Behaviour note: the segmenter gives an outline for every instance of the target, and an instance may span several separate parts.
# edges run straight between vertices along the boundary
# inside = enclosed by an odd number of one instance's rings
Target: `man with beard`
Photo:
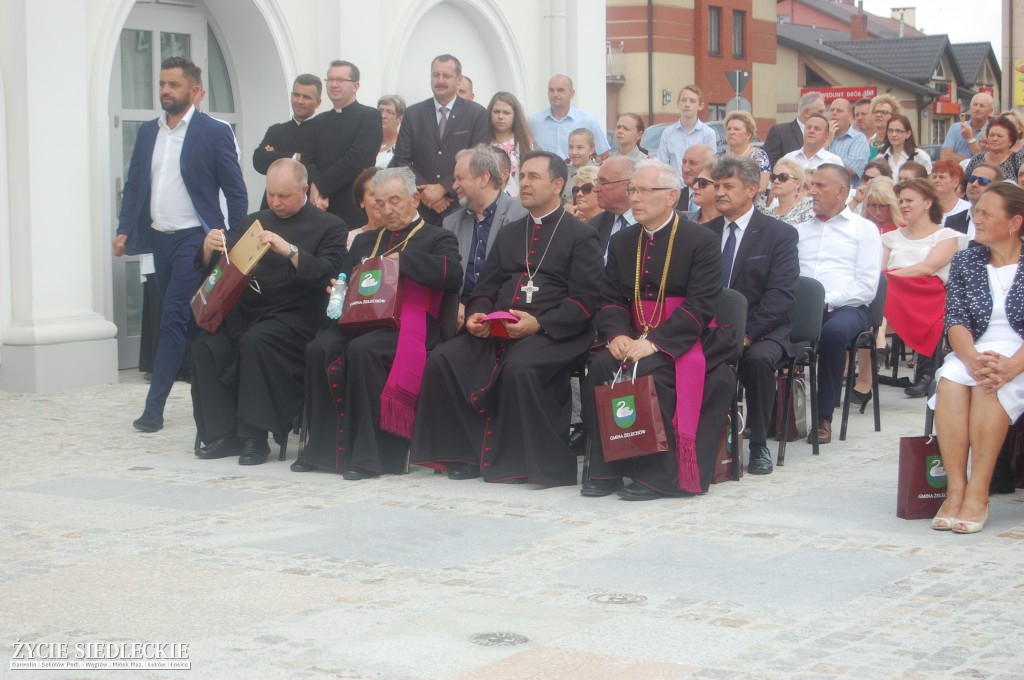
[[[305,402],[308,419],[308,440],[301,457],[290,468],[298,473],[320,469],[342,472],[345,480],[362,480],[383,474],[402,474],[407,470],[409,445],[426,352],[454,332],[457,293],[463,281],[457,241],[450,232],[426,223],[417,211],[419,196],[411,169],[391,168],[379,171],[371,181],[374,198],[385,224],[381,229],[357,235],[341,269],[351,280],[352,270],[366,258],[379,256],[398,260],[403,286],[400,329],[380,328],[357,335],[346,334],[337,324],[324,329],[306,348]]]
[[[502,227],[466,308],[466,333],[433,350],[424,374],[424,397],[419,403],[411,451],[413,462],[446,469],[450,479],[463,480],[483,476],[485,481],[555,486],[576,484],[577,460],[568,443],[571,402],[569,376],[585,355],[593,337],[591,323],[601,276],[601,255],[596,230],[566,213],[560,197],[568,173],[563,159],[550,152],[536,150],[525,155],[521,168],[520,199],[530,216]],[[485,320],[487,314],[507,311],[515,320]]]
[[[592,360],[583,391],[583,418],[591,440],[589,477],[580,491],[583,496],[604,496],[616,492],[622,500],[641,501],[707,492],[714,470],[714,461],[736,384],[735,371],[724,362],[737,354],[733,331],[714,327],[714,305],[722,288],[722,256],[719,238],[706,228],[686,221],[672,210],[678,199],[678,181],[672,168],[658,160],[639,162],[628,186],[633,215],[638,222],[611,237],[603,289],[595,322],[598,341],[606,346]],[[620,367],[631,372],[635,364],[638,376],[653,376],[668,442],[668,450],[617,462],[605,462],[600,439],[597,408],[611,408],[596,402],[593,389],[608,382]],[[631,477],[632,483],[623,488],[623,477]]]
[[[459,198],[460,210],[444,218],[443,227],[454,234],[459,242],[459,251],[465,274],[464,282],[461,294],[457,326],[461,329],[464,323],[464,305],[471,297],[487,256],[499,231],[505,224],[524,218],[527,212],[519,202],[501,190],[502,178],[499,155],[505,155],[502,150],[481,145],[461,151],[456,155],[453,186]]]
[[[113,250],[115,256],[153,253],[156,277],[163,301],[159,340],[144,412],[132,425],[143,433],[162,429],[164,407],[188,345],[199,334],[189,303],[200,283],[201,273],[194,268],[194,260],[208,230],[238,227],[247,212],[247,196],[231,128],[194,109],[192,102],[202,89],[200,69],[187,57],[172,57],[162,61],[159,83],[162,116],[140,126],[130,163]],[[219,198],[221,190],[226,198],[228,216],[226,225]]]
[[[310,199],[317,207],[341,218],[348,227],[365,223],[365,216],[355,202],[352,192],[352,183],[361,171],[374,165],[383,137],[381,115],[377,109],[359,103],[356,99],[360,84],[360,71],[352,62],[337,60],[331,63],[327,75],[327,93],[334,107],[312,119],[312,129],[306,138],[302,153],[302,162],[306,165],[310,180]]]
[[[208,444],[196,454],[204,460],[240,454],[239,465],[263,464],[269,453],[268,430],[280,443],[287,435],[302,399],[302,377],[305,347],[317,331],[326,300],[324,286],[341,265],[345,254],[345,229],[341,219],[318,210],[306,201],[307,173],[302,164],[289,158],[273,162],[267,173],[266,196],[271,208],[249,215],[242,227],[229,235],[220,230],[210,230],[196,259],[197,268],[209,272],[252,223],[258,219],[264,229],[259,242],[271,246],[251,273],[258,288],[248,286],[216,332],[202,334],[192,346],[192,388],[193,410],[201,440]]]

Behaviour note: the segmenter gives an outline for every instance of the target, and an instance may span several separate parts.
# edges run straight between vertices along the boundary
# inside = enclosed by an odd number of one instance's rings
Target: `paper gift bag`
[[[211,333],[216,331],[252,280],[250,273],[269,248],[269,244],[259,244],[259,236],[264,231],[260,222],[256,220],[202,282],[200,287],[191,300],[191,306],[197,325]]]
[[[908,436],[900,438],[898,480],[897,516],[904,519],[932,519],[945,500],[947,479],[936,438],[928,436]]]
[[[381,328],[398,328],[400,324],[400,314],[403,285],[397,260],[384,257],[371,257],[353,269],[344,305],[344,312],[338,323],[346,333],[360,333]]]
[[[733,467],[734,455],[743,455],[737,443],[737,438],[733,436],[731,413],[727,419],[723,435],[716,456],[712,484],[733,481]],[[743,430],[743,414],[742,409],[739,413],[740,430],[741,434]],[[744,467],[741,463],[739,467],[739,475],[742,479],[744,472]]]
[[[794,391],[793,400],[789,414],[788,443],[807,438],[807,409],[806,378],[801,374],[796,374],[794,382]],[[781,439],[782,427],[782,412],[784,408],[789,375],[777,376],[777,387],[774,414],[774,421],[772,429],[777,440]]]
[[[633,379],[623,378],[621,368],[610,385],[596,386],[595,397],[598,414],[599,434],[605,461],[615,461],[668,451],[668,443],[663,420],[654,382],[650,376],[636,377],[636,366],[634,366]]]

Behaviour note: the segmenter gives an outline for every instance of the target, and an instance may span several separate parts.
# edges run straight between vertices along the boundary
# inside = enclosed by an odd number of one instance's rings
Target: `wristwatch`
[[[967,140],[967,143],[970,145],[977,143],[977,139],[974,137],[970,138],[972,139]]]
[[[299,249],[296,245],[292,244],[291,243],[290,248],[289,258],[298,254],[299,253]]]

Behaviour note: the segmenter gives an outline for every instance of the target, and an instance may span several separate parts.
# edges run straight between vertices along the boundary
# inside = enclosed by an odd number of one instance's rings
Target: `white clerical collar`
[[[645,224],[644,227],[644,231],[649,237],[653,237],[656,233],[664,228],[670,224],[674,220],[675,216],[674,211],[671,211],[668,216],[667,220],[654,230],[649,230]]]
[[[562,205],[557,205],[554,209],[543,215],[539,217],[535,216],[531,213],[531,218],[535,224],[542,224],[543,220],[551,215],[559,209]]]

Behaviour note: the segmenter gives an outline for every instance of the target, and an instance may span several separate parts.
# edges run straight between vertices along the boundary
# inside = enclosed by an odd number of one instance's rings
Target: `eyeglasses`
[[[572,195],[575,196],[580,193],[582,193],[586,195],[591,193],[593,189],[593,183],[585,183],[578,186],[573,186],[571,190]]]
[[[709,186],[713,185],[713,180],[706,178],[702,177],[698,177],[693,180],[693,187],[696,188],[705,189]]]
[[[876,110],[871,113],[876,116],[891,116],[894,114],[890,111],[886,110]]]
[[[327,78],[326,81],[328,85],[337,85],[346,82],[359,82],[353,79],[339,78]]]
[[[884,209],[888,210],[889,206],[887,204],[865,203],[865,210],[880,210]]]
[[[596,180],[596,184],[601,186],[605,186],[629,181],[629,178],[625,178],[617,180],[606,180],[600,177]]]
[[[786,182],[793,178],[793,176],[787,173],[780,173],[776,174],[772,172],[769,176],[771,182],[779,181],[780,182]]]
[[[638,194],[642,197],[647,197],[658,191],[668,191],[675,190],[675,187],[635,187],[631,186],[626,189],[627,195],[631,196]]]
[[[993,180],[983,177],[975,175],[968,176],[967,182],[968,184],[972,183],[976,183],[983,187],[989,185]]]

